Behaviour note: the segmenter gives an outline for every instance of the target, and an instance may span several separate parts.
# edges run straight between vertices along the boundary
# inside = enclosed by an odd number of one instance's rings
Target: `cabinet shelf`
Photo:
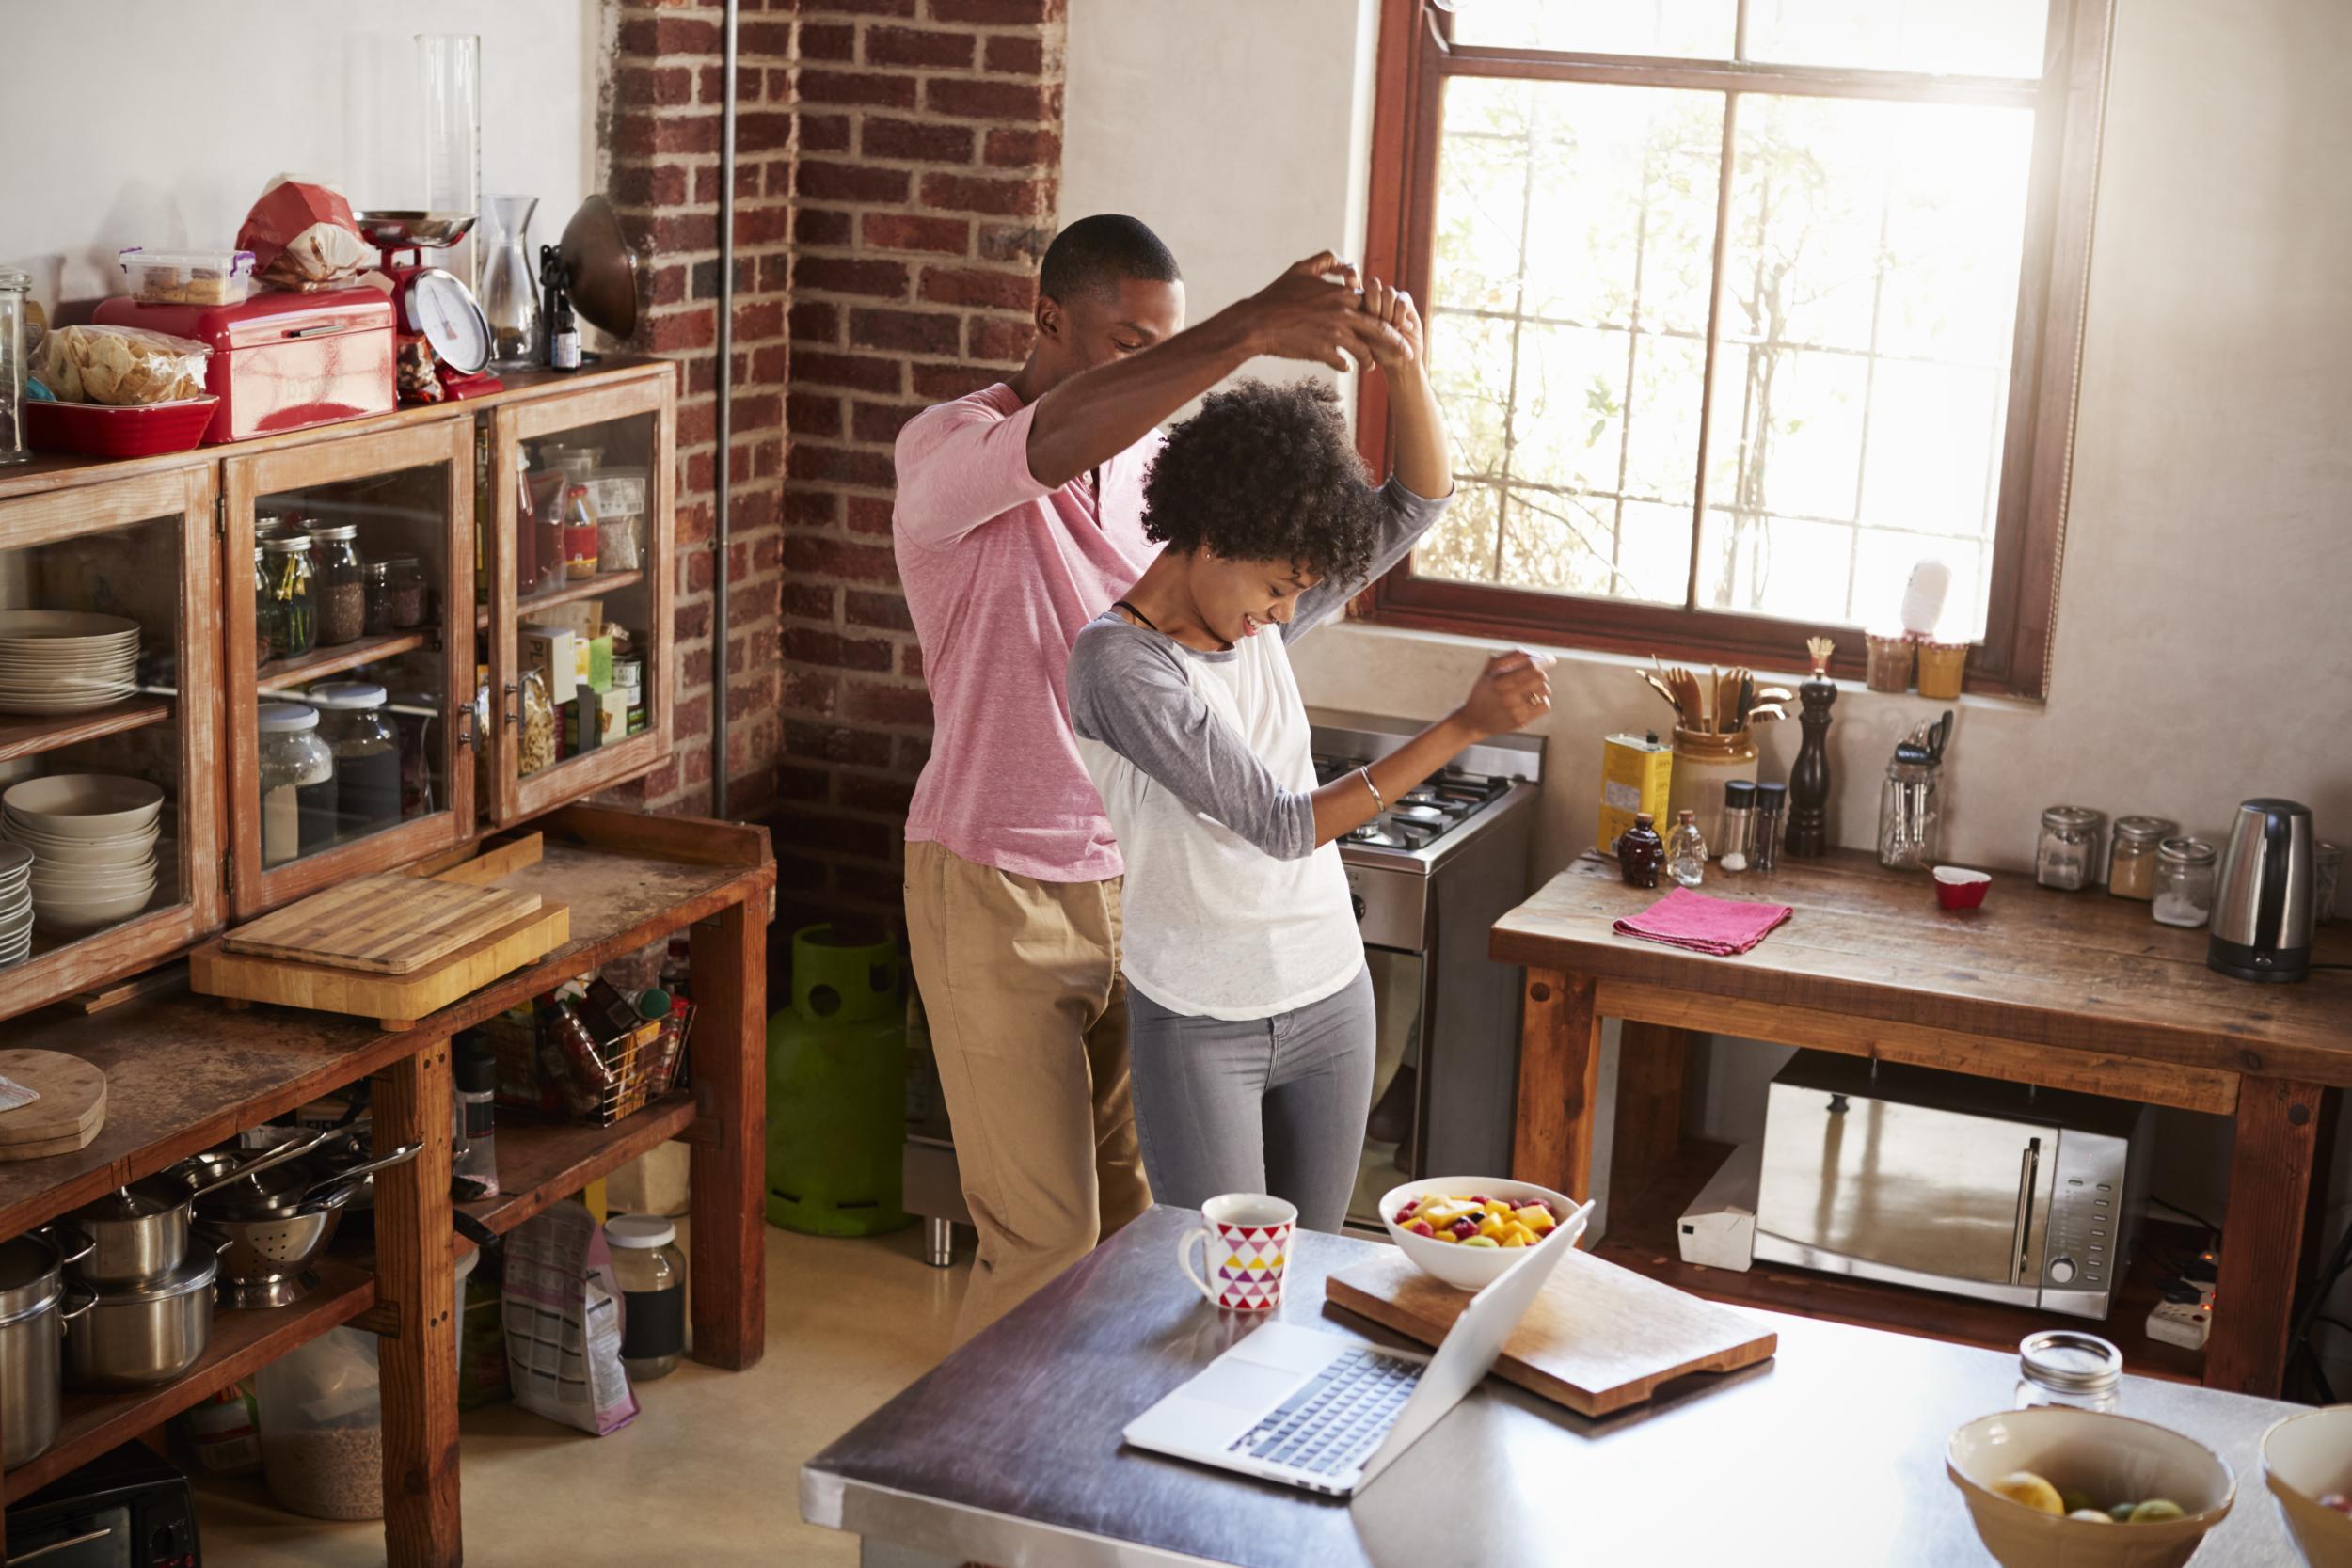
[[[691,1094],[676,1092],[610,1126],[593,1126],[527,1119],[518,1112],[513,1121],[501,1119],[497,1131],[500,1196],[454,1206],[496,1233],[504,1234],[545,1209],[648,1150],[681,1134],[697,1115],[697,1104]]]
[[[437,628],[422,627],[368,637],[347,643],[315,649],[299,657],[269,660],[256,670],[256,687],[263,689],[304,683],[374,661],[422,649],[438,640]]]
[[[533,613],[582,599],[597,597],[635,586],[645,579],[643,570],[601,574],[540,594],[516,599],[516,610],[518,621],[528,621]],[[486,628],[489,621],[488,606],[477,606],[475,615],[477,628]]]
[[[0,714],[0,764],[106,736],[129,731],[167,721],[174,712],[170,699],[141,694],[88,712],[50,716]]]

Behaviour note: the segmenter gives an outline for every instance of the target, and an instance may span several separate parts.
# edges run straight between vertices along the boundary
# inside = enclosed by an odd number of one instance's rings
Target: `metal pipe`
[[[719,279],[714,389],[716,395],[713,531],[712,722],[711,736],[711,813],[716,818],[728,816],[728,593],[730,528],[732,350],[735,249],[734,224],[739,0],[724,0],[723,28],[723,93],[719,208]]]

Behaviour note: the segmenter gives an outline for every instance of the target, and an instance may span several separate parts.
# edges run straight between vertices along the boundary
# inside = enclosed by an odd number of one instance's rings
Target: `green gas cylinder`
[[[879,1234],[911,1223],[901,1205],[906,1058],[900,961],[895,942],[860,942],[838,937],[830,924],[802,927],[791,938],[791,1006],[771,1015],[768,1032],[767,1217],[777,1226],[810,1234],[853,1237]]]

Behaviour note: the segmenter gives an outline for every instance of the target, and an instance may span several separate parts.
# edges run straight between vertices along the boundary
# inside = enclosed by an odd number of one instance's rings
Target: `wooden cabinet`
[[[408,863],[651,771],[670,754],[675,699],[675,364],[616,360],[571,375],[524,374],[488,397],[170,456],[111,463],[45,457],[0,473],[0,609],[77,610],[136,619],[144,631],[137,691],[79,714],[0,714],[0,788],[40,773],[103,772],[147,778],[167,793],[158,885],[146,909],[97,932],[37,931],[29,958],[0,969],[0,1020],[161,962],[215,930],[346,878]],[[420,613],[345,641],[283,650],[256,563],[255,532],[271,520],[307,528],[353,526],[363,561],[413,558],[424,582]],[[265,832],[261,712],[271,702],[352,703],[360,695],[319,690],[327,682],[382,687],[381,722],[396,736],[401,766],[396,796],[375,771],[351,800],[310,799],[310,832],[289,845]],[[628,655],[642,670],[641,722],[596,723],[553,757],[525,755],[522,699],[535,626],[560,622],[628,630]],[[525,475],[557,476],[642,509],[639,533],[616,536],[638,559],[524,585],[522,534],[534,519],[520,484]],[[321,732],[349,737],[350,709],[322,710]]]

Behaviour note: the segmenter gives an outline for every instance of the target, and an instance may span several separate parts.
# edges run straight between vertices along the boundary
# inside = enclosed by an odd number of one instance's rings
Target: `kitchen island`
[[[1491,1378],[1353,1500],[1333,1499],[1121,1447],[1121,1427],[1258,1325],[1208,1306],[1181,1277],[1172,1254],[1198,1214],[1161,1207],[1137,1220],[808,1463],[800,1476],[803,1516],[862,1536],[868,1568],[933,1568],[974,1560],[1044,1568],[1215,1562],[1255,1568],[1437,1568],[1457,1564],[1730,1563],[1979,1568],[1990,1560],[1943,1465],[1946,1440],[1960,1424],[2013,1403],[2017,1356],[1770,1313],[1780,1354],[1748,1370],[1671,1386],[1655,1403],[1590,1420]],[[2297,1406],[2126,1376],[2120,1410],[2195,1437],[2221,1455],[2237,1473],[2237,1504],[2198,1553],[2199,1568],[2265,1568],[2295,1557],[2260,1477],[2258,1443],[2269,1425]],[[1324,1304],[1324,1278],[1388,1243],[1302,1233],[1291,1255],[1283,1318],[1357,1339],[1405,1344]]]

